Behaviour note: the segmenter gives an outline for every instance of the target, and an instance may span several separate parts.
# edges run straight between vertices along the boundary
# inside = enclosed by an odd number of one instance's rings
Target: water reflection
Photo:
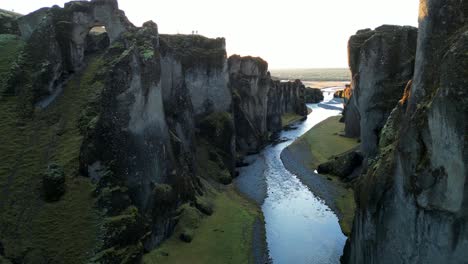
[[[308,105],[313,109],[307,120],[297,125],[295,130],[281,132],[281,138],[289,139],[282,143],[268,147],[256,157],[252,165],[241,169],[238,181],[245,185],[256,186],[254,178],[267,180],[267,197],[263,203],[262,208],[265,217],[268,248],[274,264],[293,263],[297,264],[306,263],[315,263],[319,264],[338,263],[346,239],[340,229],[337,218],[334,213],[305,186],[301,183],[299,179],[285,168],[280,158],[281,151],[288,146],[298,137],[302,135],[315,125],[329,117],[340,114],[342,110],[342,104],[340,100],[334,99],[332,90],[324,90],[325,99],[324,103]],[[260,172],[263,177],[258,178]],[[262,169],[258,170],[260,165]]]

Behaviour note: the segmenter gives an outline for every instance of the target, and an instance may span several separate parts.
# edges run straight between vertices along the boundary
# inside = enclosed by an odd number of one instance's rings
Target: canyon
[[[299,80],[282,81],[271,76],[266,61],[258,57],[234,55],[227,57],[225,38],[209,38],[196,34],[160,34],[157,23],[149,21],[138,27],[132,24],[115,0],[70,1],[64,5],[43,8],[26,15],[0,10],[0,151],[0,263],[160,263],[162,259],[185,260],[193,257],[193,247],[204,247],[208,243],[219,251],[194,258],[205,263],[254,263],[300,261],[319,261],[336,263],[346,241],[340,263],[465,263],[468,256],[468,189],[467,185],[468,135],[468,4],[462,0],[420,0],[419,28],[388,25],[358,31],[348,41],[348,51],[351,85],[333,98],[334,89],[311,89]],[[328,234],[319,234],[322,227]]]
[[[131,263],[140,261],[144,252],[151,251],[172,234],[186,212],[181,207],[189,202],[202,213],[210,215],[213,209],[203,198],[211,185],[229,184],[235,176],[235,164],[248,152],[258,151],[283,127],[282,116],[287,114],[305,117],[307,112],[304,100],[304,87],[300,81],[290,82],[272,81],[265,63],[252,65],[253,58],[234,56],[227,58],[224,38],[210,39],[197,35],[160,35],[156,24],[150,20],[139,27],[133,25],[113,0],[94,0],[90,2],[70,2],[61,7],[44,8],[24,16],[11,18],[11,28],[3,29],[2,34],[21,33],[17,36],[9,35],[12,43],[18,45],[17,55],[5,68],[5,80],[2,85],[4,111],[23,125],[8,123],[2,137],[4,143],[9,135],[17,134],[27,138],[25,145],[6,144],[2,152],[12,157],[13,167],[5,166],[2,171],[2,209],[1,226],[6,228],[1,233],[2,256],[15,262],[38,262],[70,263],[88,261],[108,263]],[[54,225],[64,235],[48,234],[45,222]],[[38,153],[32,157],[25,156],[24,150],[31,147]],[[67,218],[75,219],[76,225],[68,232]],[[51,220],[43,207],[59,213]],[[66,243],[77,232],[84,233],[75,237],[81,242]],[[93,33],[95,28],[106,29],[104,34]],[[43,190],[52,201],[40,199]],[[34,236],[26,236],[26,230],[33,230]],[[190,237],[184,230],[180,237]],[[29,182],[26,186],[17,185],[23,181]],[[60,212],[62,206],[68,207],[66,211]],[[41,182],[47,183],[42,191]],[[34,201],[38,206],[27,205]]]

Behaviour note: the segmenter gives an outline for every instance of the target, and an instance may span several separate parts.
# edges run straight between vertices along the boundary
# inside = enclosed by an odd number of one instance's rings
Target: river
[[[285,168],[280,157],[281,152],[295,140],[316,125],[329,117],[339,115],[342,110],[342,101],[333,97],[333,88],[324,89],[325,100],[321,103],[308,105],[312,110],[306,121],[294,124],[295,129],[281,132],[280,137],[284,142],[266,147],[260,154],[247,157],[247,162],[251,164],[240,169],[240,175],[236,180],[236,184],[242,193],[257,201],[261,205],[265,220],[266,237],[269,254],[274,264],[292,263],[297,264],[318,264],[339,263],[339,259],[342,253],[346,238],[341,231],[336,215],[293,174]]]

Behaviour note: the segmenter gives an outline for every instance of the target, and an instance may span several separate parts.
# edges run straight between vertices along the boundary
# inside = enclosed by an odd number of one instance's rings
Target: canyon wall
[[[282,129],[281,116],[286,113],[299,115],[304,117],[308,114],[305,104],[305,96],[306,90],[303,84],[298,80],[294,82],[285,82],[273,81],[268,70],[268,66],[267,62],[260,58],[249,57],[241,57],[235,54],[229,58],[230,85],[234,96],[234,113],[236,129],[236,138],[237,148],[240,153],[254,152],[257,151],[268,142],[271,134],[277,132]]]
[[[466,137],[468,130],[467,86],[468,76],[468,3],[464,1],[438,0],[423,0],[420,7],[419,22],[419,31],[413,81],[409,85],[388,119],[381,133],[378,151],[375,161],[370,162],[367,174],[362,176],[356,192],[357,208],[352,234],[343,259],[346,263],[464,263],[468,258],[468,188],[466,183],[468,158],[468,141]]]
[[[384,25],[373,30],[367,29],[358,31],[356,35],[351,37],[348,44],[349,64],[352,75],[352,96],[346,105],[345,116],[345,131],[347,136],[356,137],[360,136],[362,141],[361,150],[365,156],[374,156],[377,151],[378,137],[391,111],[401,97],[408,81],[412,78],[414,66],[417,32],[417,28]]]
[[[1,128],[2,156],[15,158],[6,162],[15,166],[0,167],[2,191],[0,198],[1,217],[0,260],[4,258],[20,263],[81,263],[85,262],[116,263],[137,263],[144,252],[154,248],[171,235],[182,213],[181,206],[188,202],[204,213],[209,212],[198,203],[206,191],[206,182],[229,184],[235,174],[235,160],[247,151],[258,150],[267,141],[269,133],[282,129],[281,115],[288,112],[306,116],[303,86],[300,81],[280,83],[272,81],[263,62],[259,64],[240,58],[242,67],[228,64],[224,38],[210,39],[197,35],[160,35],[156,24],[150,21],[137,28],[129,22],[114,0],[94,0],[89,2],[72,2],[60,7],[44,8],[16,20],[22,38],[12,38],[18,46],[18,54],[5,69],[12,70],[0,73],[7,78],[0,83],[3,92],[1,118],[9,123]],[[42,175],[52,178],[55,201],[43,199]],[[88,33],[93,27],[104,27],[107,32],[100,34]],[[249,131],[259,136],[251,140]],[[21,138],[20,142],[6,139]]]

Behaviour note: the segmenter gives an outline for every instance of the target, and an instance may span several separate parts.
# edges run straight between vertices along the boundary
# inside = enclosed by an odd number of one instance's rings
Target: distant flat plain
[[[283,80],[292,80],[299,79],[303,82],[305,86],[309,87],[322,89],[323,88],[339,86],[343,86],[350,83],[351,79],[351,75],[349,69],[345,68],[313,68],[309,69],[274,69],[270,70],[272,76],[278,79]]]

